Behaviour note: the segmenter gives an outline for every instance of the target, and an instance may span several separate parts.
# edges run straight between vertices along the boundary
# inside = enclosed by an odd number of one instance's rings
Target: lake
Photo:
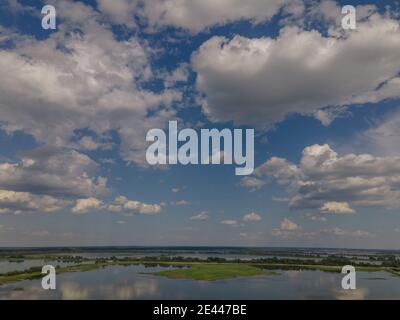
[[[277,275],[246,277],[226,280],[210,281],[178,280],[146,274],[167,269],[159,267],[146,267],[142,265],[133,265],[129,266],[111,266],[90,271],[65,273],[57,275],[57,290],[46,291],[41,288],[41,280],[27,280],[0,286],[0,299],[400,299],[400,278],[384,272],[357,272],[357,289],[348,291],[342,290],[341,285],[342,274],[319,271],[282,271],[276,270]]]

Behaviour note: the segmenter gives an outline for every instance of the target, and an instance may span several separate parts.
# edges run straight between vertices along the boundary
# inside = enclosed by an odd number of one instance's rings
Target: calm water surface
[[[212,281],[175,280],[144,273],[166,270],[166,268],[154,267],[147,268],[139,264],[139,266],[112,266],[91,271],[59,274],[57,278],[57,289],[52,291],[46,291],[41,288],[41,280],[28,280],[6,285],[0,286],[0,299],[400,299],[400,278],[383,272],[366,273],[362,272],[357,272],[357,290],[345,291],[341,289],[342,274],[317,271],[278,271],[278,275],[247,277],[226,280]]]

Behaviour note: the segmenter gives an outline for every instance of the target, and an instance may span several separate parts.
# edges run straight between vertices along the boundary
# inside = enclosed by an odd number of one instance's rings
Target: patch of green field
[[[199,263],[195,264],[191,264],[190,268],[184,269],[176,269],[157,272],[152,274],[160,276],[165,276],[171,279],[181,279],[204,280],[208,281],[215,280],[232,278],[245,276],[268,275],[274,274],[274,272],[268,270],[264,270],[250,265],[239,263],[221,263],[217,264],[205,263]]]

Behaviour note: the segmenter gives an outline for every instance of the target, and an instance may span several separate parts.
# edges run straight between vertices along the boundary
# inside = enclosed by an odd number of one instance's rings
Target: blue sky
[[[246,6],[237,2],[158,0],[143,2],[139,0],[52,1],[57,13],[57,30],[41,29],[41,1],[7,0],[0,5],[0,147],[0,246],[102,245],[229,245],[398,248],[400,237],[400,160],[398,136],[400,132],[400,48],[399,3],[395,1],[352,1],[357,13],[356,30],[343,30],[341,7],[350,2],[286,0],[267,1],[253,0]],[[147,131],[153,128],[166,128],[170,120],[177,120],[181,128],[255,128],[255,172],[249,177],[235,176],[234,165],[150,167],[145,160]]]

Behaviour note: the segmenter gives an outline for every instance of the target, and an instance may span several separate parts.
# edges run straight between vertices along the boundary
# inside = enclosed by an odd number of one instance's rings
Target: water
[[[257,276],[213,281],[175,280],[143,273],[154,272],[167,269],[159,267],[146,267],[140,265],[132,266],[111,266],[101,269],[83,272],[64,273],[57,276],[57,289],[52,291],[46,291],[41,288],[41,280],[28,280],[0,286],[0,299],[400,299],[400,278],[383,272],[366,273],[357,271],[357,290],[345,291],[341,289],[342,274],[317,271],[278,271],[278,275]]]

